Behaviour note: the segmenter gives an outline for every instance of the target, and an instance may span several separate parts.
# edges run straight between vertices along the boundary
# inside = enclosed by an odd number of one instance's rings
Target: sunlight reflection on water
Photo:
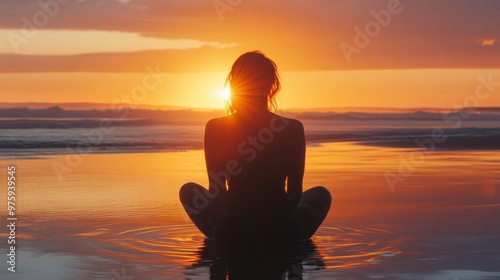
[[[308,162],[304,186],[325,185],[334,195],[333,206],[329,215],[310,243],[292,248],[280,255],[268,248],[251,248],[236,253],[206,241],[190,221],[178,199],[178,188],[188,179],[202,183],[206,178],[202,151],[171,153],[85,155],[81,165],[59,183],[52,169],[52,162],[64,162],[64,156],[55,156],[45,160],[26,159],[17,161],[22,186],[18,194],[22,201],[18,237],[22,244],[20,251],[20,276],[25,279],[111,279],[113,272],[125,270],[136,279],[208,279],[210,275],[218,276],[245,271],[255,271],[255,266],[268,267],[270,272],[279,274],[271,279],[293,278],[294,273],[304,273],[303,279],[443,279],[480,279],[484,275],[499,277],[499,225],[497,221],[500,200],[499,151],[435,152],[392,193],[384,178],[384,172],[397,172],[402,149],[376,148],[336,143],[308,149]],[[29,249],[39,253],[32,258],[48,259],[51,265],[47,270],[30,267],[32,261],[25,256]],[[50,261],[52,253],[74,256],[76,265],[66,262]],[[75,272],[83,277],[52,277],[46,270]],[[464,278],[456,270],[473,271]],[[263,279],[264,272],[256,272],[258,276],[250,279]],[[5,273],[0,271],[0,279],[11,279]],[[0,239],[7,238],[6,233],[0,234]]]

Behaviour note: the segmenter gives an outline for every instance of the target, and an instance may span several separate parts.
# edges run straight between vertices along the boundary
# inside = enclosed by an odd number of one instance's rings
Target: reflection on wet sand
[[[312,241],[303,242],[291,244],[290,246],[275,246],[268,244],[225,244],[215,241],[205,240],[199,254],[199,259],[188,267],[186,274],[196,273],[196,270],[205,267],[209,267],[210,275],[210,279],[218,280],[221,279],[302,279],[303,275],[304,263],[316,270],[320,269],[324,269],[325,265],[321,255],[317,252],[316,247]]]
[[[186,268],[194,271],[201,267],[209,267],[211,279],[238,279],[302,279],[304,273],[311,273],[325,269],[340,269],[360,267],[383,262],[388,258],[396,256],[401,251],[373,238],[377,234],[389,234],[382,230],[373,229],[333,228],[323,227],[317,233],[312,240],[290,244],[286,246],[250,244],[244,245],[225,244],[205,239],[197,261]]]
[[[304,186],[324,185],[331,191],[333,198],[331,211],[311,242],[280,250],[268,248],[229,248],[208,242],[190,222],[178,199],[178,189],[189,178],[202,184],[206,178],[202,151],[164,153],[85,155],[81,164],[60,183],[55,176],[50,163],[65,158],[61,155],[37,160],[29,158],[12,162],[19,167],[19,222],[20,261],[17,277],[24,279],[112,279],[118,273],[141,279],[223,279],[226,275],[236,279],[250,275],[257,279],[301,279],[365,279],[369,277],[381,279],[475,279],[499,277],[500,247],[498,217],[500,213],[500,151],[438,151],[425,157],[425,161],[391,191],[384,178],[384,172],[398,172],[401,157],[408,149],[360,146],[347,143],[335,143],[309,148]],[[71,262],[52,262],[44,269],[37,269],[38,259],[52,256],[75,260]],[[34,274],[33,270],[61,272],[65,275],[54,277],[52,273]],[[11,279],[9,275],[0,270],[0,279]],[[0,207],[5,207],[5,201],[0,201]]]

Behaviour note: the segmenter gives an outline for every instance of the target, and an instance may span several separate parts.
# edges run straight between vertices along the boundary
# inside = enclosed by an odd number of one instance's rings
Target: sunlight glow
[[[231,91],[229,86],[227,86],[219,93],[221,94],[219,94],[222,99],[226,102],[227,101],[229,101],[231,95]]]

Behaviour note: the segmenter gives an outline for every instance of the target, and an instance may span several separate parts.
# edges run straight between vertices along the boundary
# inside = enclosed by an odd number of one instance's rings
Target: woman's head
[[[280,83],[276,65],[274,62],[259,51],[248,52],[240,56],[234,63],[227,78],[226,83],[231,87],[231,95],[229,107],[229,112],[240,111],[247,111],[257,109],[261,109],[276,110],[276,106],[275,99],[276,95],[280,89]]]

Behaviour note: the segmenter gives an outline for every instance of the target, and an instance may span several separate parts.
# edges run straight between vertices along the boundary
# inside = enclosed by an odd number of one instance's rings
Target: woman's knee
[[[310,189],[305,192],[302,197],[298,207],[309,207],[314,209],[322,215],[326,215],[331,207],[332,197],[329,191],[325,188],[321,186],[317,186]]]
[[[195,193],[194,190],[197,188],[204,188],[199,185],[195,183],[191,182],[185,183],[187,184],[182,185],[179,191],[179,196],[181,201],[185,201],[188,200],[193,197]]]
[[[317,194],[317,196],[321,197],[326,200],[327,200],[331,203],[332,198],[331,194],[329,190],[322,186],[318,186],[313,188]]]
[[[303,196],[316,199],[320,198],[324,200],[329,201],[331,202],[332,198],[331,194],[329,190],[322,186],[317,186],[310,189],[309,189],[303,193]]]

